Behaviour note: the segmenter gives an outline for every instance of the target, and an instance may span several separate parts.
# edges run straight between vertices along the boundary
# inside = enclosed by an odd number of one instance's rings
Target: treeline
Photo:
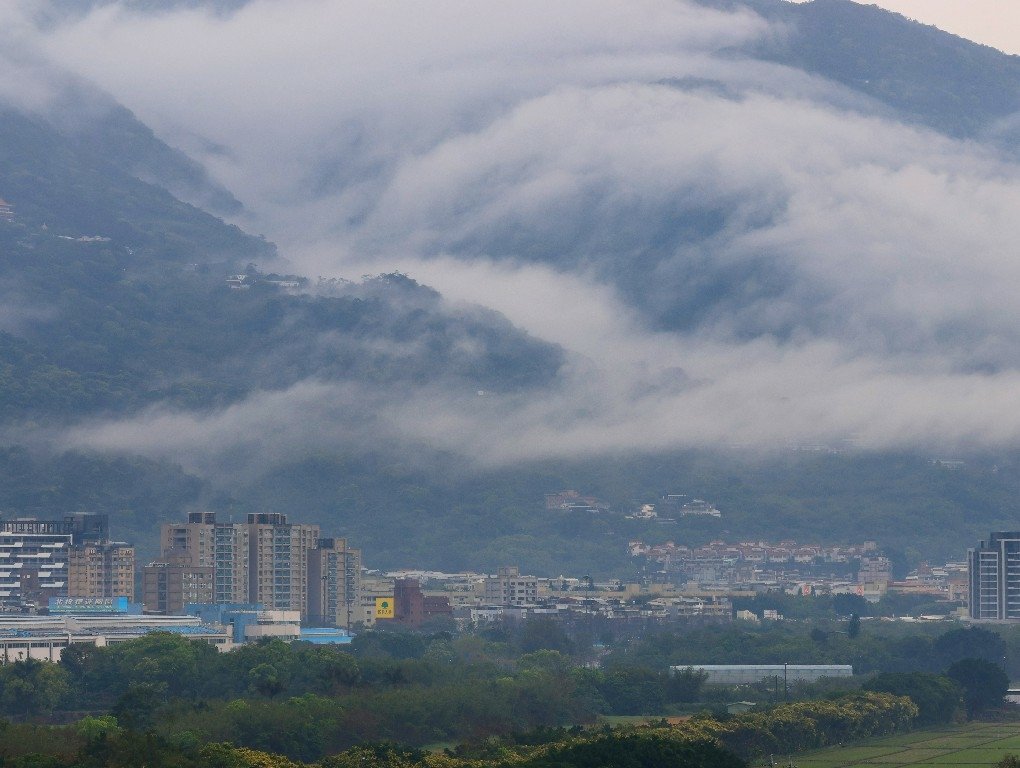
[[[166,633],[154,633],[137,640],[101,648],[84,644],[71,646],[58,664],[29,661],[0,666],[0,712],[14,718],[60,717],[62,712],[111,713],[124,728],[157,731],[168,738],[187,733],[204,742],[227,741],[308,761],[368,741],[387,740],[412,745],[500,736],[568,723],[590,723],[600,714],[660,712],[682,702],[696,702],[705,675],[689,671],[673,676],[666,670],[619,669],[607,671],[577,666],[571,658],[551,649],[519,654],[508,646],[471,636],[367,633],[358,637],[351,653],[334,647],[276,641],[242,647],[223,655],[209,645]]]
[[[1009,679],[993,661],[960,654],[993,655],[1002,651],[1002,638],[984,629],[954,630],[931,636],[900,633],[854,639],[918,648],[949,664],[936,672],[887,670],[863,680],[848,681],[853,691],[818,685],[815,690],[791,688],[793,703],[780,703],[754,686],[721,693],[704,687],[705,676],[689,668],[669,675],[663,654],[680,654],[678,638],[660,635],[620,645],[599,669],[587,666],[589,647],[554,623],[542,620],[494,627],[476,634],[365,632],[346,648],[274,641],[245,646],[225,654],[206,644],[163,632],[107,647],[72,645],[58,664],[27,661],[0,666],[0,713],[17,722],[0,726],[0,764],[45,767],[136,765],[140,753],[158,755],[145,765],[276,766],[455,768],[496,765],[533,767],[583,765],[594,749],[647,751],[648,762],[623,761],[612,765],[692,765],[680,743],[707,744],[743,759],[813,748],[909,728],[944,723],[1000,705]],[[701,711],[675,727],[605,734],[594,725],[602,714],[662,715]],[[773,635],[767,629],[749,630],[736,624],[714,636],[688,632],[686,642],[716,641],[720,652],[746,635]],[[697,701],[734,701],[733,695],[761,702],[749,712],[737,715]],[[414,751],[435,744],[460,744],[451,754],[437,755]]]
[[[360,744],[312,763],[319,768],[582,768],[610,765],[621,768],[744,768],[746,759],[824,746],[856,738],[885,735],[909,729],[918,711],[909,699],[867,692],[830,701],[797,703],[732,717],[722,721],[704,715],[675,725],[627,729],[544,729],[512,738],[487,740],[439,753],[375,744]],[[6,768],[96,768],[134,766],[189,768],[301,768],[300,758],[221,742],[204,743],[187,732],[167,736],[153,730],[125,729],[114,717],[86,717],[73,726],[47,727],[0,723],[0,758]]]
[[[596,765],[610,765],[625,768],[746,768],[746,762],[711,738],[694,736],[674,729],[647,729],[567,733],[563,731],[538,734],[540,744],[489,743],[478,755],[470,756],[451,753],[432,753],[385,744],[363,745],[309,764],[279,755],[223,743],[199,745],[182,740],[167,740],[155,734],[125,731],[111,718],[90,718],[71,728],[46,728],[0,724],[0,759],[5,768],[223,768],[589,768]]]
[[[858,675],[876,672],[921,672],[940,673],[962,659],[977,658],[1003,666],[1014,676],[1020,674],[1020,635],[1015,628],[1001,628],[1003,634],[979,627],[945,629],[943,625],[924,625],[865,621],[855,637],[848,636],[849,622],[845,622],[769,623],[757,627],[741,623],[654,631],[631,643],[613,649],[603,663],[608,669],[618,665],[654,669],[695,664],[742,664],[751,659],[760,664],[851,664]]]
[[[498,642],[479,635],[419,634],[372,632],[359,635],[349,649],[275,641],[247,646],[222,655],[209,645],[162,632],[108,647],[72,645],[58,665],[31,661],[0,666],[0,713],[19,720],[60,719],[83,714],[115,717],[118,727],[134,732],[150,732],[171,743],[190,740],[198,744],[227,742],[309,763],[366,742],[390,741],[411,746],[450,742],[472,743],[567,724],[591,724],[602,714],[663,714],[693,710],[714,691],[704,688],[705,675],[689,668],[670,675],[667,663],[633,663],[644,655],[638,643],[632,656],[610,654],[603,669],[585,666],[581,652],[574,658],[554,649],[522,650],[522,646],[562,644],[563,636],[525,631],[526,625],[495,631]],[[813,696],[819,699],[767,710],[773,691],[753,687],[724,693],[763,702],[753,713],[731,719],[723,710],[704,721],[722,724],[711,735],[744,755],[752,748],[742,742],[746,722],[759,729],[765,712],[825,711],[828,725],[812,727],[823,736],[846,719],[838,713],[845,706],[866,719],[849,733],[869,729],[872,708],[889,696],[908,697],[915,703],[908,719],[921,725],[947,722],[964,710],[970,715],[1001,701],[1009,680],[999,667],[986,659],[963,657],[940,673],[888,671],[865,682],[863,690],[792,690],[795,697]],[[934,639],[938,648],[955,647],[978,653],[988,640],[986,630],[959,630]]]
[[[799,702],[781,705],[762,711],[753,711],[720,721],[710,717],[695,717],[677,727],[692,736],[715,738],[725,747],[746,758],[762,757],[772,754],[787,754],[873,736],[886,735],[910,729],[918,715],[918,708],[909,698],[887,694],[867,692],[858,694],[850,694],[831,700]]]

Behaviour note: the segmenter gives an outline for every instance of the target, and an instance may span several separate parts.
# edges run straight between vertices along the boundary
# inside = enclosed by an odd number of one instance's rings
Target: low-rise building
[[[757,683],[766,680],[778,679],[779,683],[813,682],[823,678],[843,678],[852,677],[853,673],[852,665],[811,665],[789,664],[767,665],[758,664],[740,665],[696,665],[671,666],[671,671],[675,673],[691,668],[696,672],[705,672],[707,676],[706,683],[713,685],[741,685]]]
[[[186,606],[186,612],[207,624],[227,627],[234,643],[239,644],[267,639],[280,639],[288,642],[299,639],[301,635],[301,616],[299,611],[266,609],[262,604],[210,604],[190,604]]]
[[[72,644],[92,644],[100,647],[136,639],[157,631],[174,633],[192,640],[207,642],[224,651],[233,647],[233,642],[227,630],[220,626],[204,624],[196,617],[186,616],[165,617],[124,614],[102,615],[0,616],[0,658],[4,663],[31,659],[57,662],[65,648]]]
[[[485,602],[494,605],[519,606],[537,603],[538,595],[538,581],[536,577],[532,576],[521,575],[518,566],[505,566],[498,569],[497,576],[486,579],[485,584]]]
[[[453,617],[453,611],[448,598],[444,595],[427,595],[423,593],[419,580],[414,578],[397,578],[394,583],[394,620],[399,623],[412,628],[417,628],[427,621],[442,616]]]

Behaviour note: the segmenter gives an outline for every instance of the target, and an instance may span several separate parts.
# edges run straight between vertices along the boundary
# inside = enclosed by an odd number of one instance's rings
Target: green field
[[[975,723],[921,731],[800,754],[792,758],[775,756],[775,765],[780,768],[793,764],[797,768],[849,768],[853,766],[870,766],[874,768],[896,768],[900,766],[912,766],[916,768],[947,768],[951,766],[993,766],[1007,753],[1020,754],[1020,722],[1012,723]],[[757,765],[771,765],[768,760]]]

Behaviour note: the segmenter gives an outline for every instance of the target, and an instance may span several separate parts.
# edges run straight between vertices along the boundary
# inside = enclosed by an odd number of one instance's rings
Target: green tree
[[[563,746],[556,746],[544,753],[522,763],[522,768],[595,768],[599,766],[611,766],[615,768],[746,768],[746,763],[736,755],[720,747],[715,740],[706,738],[681,739],[668,732],[654,731],[640,734],[609,734]]]
[[[709,675],[703,670],[697,670],[689,666],[670,673],[665,688],[666,699],[670,702],[679,703],[697,702],[701,691]]]
[[[91,743],[119,735],[123,730],[119,725],[116,717],[109,715],[101,716],[87,716],[78,721],[76,728],[77,732],[87,743]]]
[[[563,629],[561,622],[547,616],[535,616],[524,622],[521,628],[518,639],[521,649],[526,653],[544,650],[557,651],[569,655],[575,651],[575,644]]]
[[[909,673],[885,673],[877,675],[862,686],[864,690],[909,697],[917,705],[919,712],[916,724],[923,726],[950,723],[963,702],[961,689],[954,680],[946,676],[920,672]]]
[[[1009,686],[1009,679],[1004,670],[998,665],[982,659],[969,658],[958,661],[948,669],[946,675],[953,680],[962,688],[965,707],[969,718],[986,709],[1001,705]]]
[[[860,595],[849,593],[841,593],[833,596],[832,601],[833,610],[837,616],[849,616],[855,614],[860,615],[869,613],[869,605],[864,597]]]
[[[619,666],[606,671],[602,680],[598,685],[598,689],[614,714],[630,715],[645,714],[659,714],[665,709],[668,674],[653,671],[643,667]]]
[[[984,628],[973,626],[973,627],[950,630],[936,638],[932,645],[932,651],[941,667],[945,668],[961,659],[978,659],[997,664],[1007,655],[1007,646],[1001,636]]]
[[[263,696],[272,697],[283,691],[286,686],[286,679],[274,665],[263,663],[250,670],[248,674],[249,688]]]
[[[47,714],[53,711],[69,692],[68,673],[58,665],[29,659],[0,667],[0,704],[5,712],[32,716]]]
[[[164,684],[144,683],[131,683],[124,692],[118,697],[111,710],[117,721],[126,728],[134,730],[145,730],[155,723],[156,714],[163,704],[166,688]]]

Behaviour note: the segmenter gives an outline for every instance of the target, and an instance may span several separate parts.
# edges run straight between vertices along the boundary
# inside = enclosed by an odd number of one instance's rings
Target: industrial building
[[[702,671],[707,674],[706,684],[714,685],[743,685],[757,683],[764,680],[790,684],[797,682],[813,682],[823,678],[853,677],[852,665],[819,665],[779,664],[777,665],[704,665],[672,666],[671,671],[675,673],[690,668],[697,672]]]
[[[0,660],[4,663],[32,659],[43,661],[59,661],[62,650],[72,644],[85,643],[101,647],[138,638],[156,631],[170,632],[212,644],[222,651],[233,647],[231,633],[223,627],[203,624],[199,618],[190,616],[146,616],[115,612],[102,612],[95,615],[86,614],[38,616],[6,615],[0,616]],[[100,607],[108,609],[112,606],[109,602],[100,606],[97,602],[86,606],[77,606],[77,610]]]

